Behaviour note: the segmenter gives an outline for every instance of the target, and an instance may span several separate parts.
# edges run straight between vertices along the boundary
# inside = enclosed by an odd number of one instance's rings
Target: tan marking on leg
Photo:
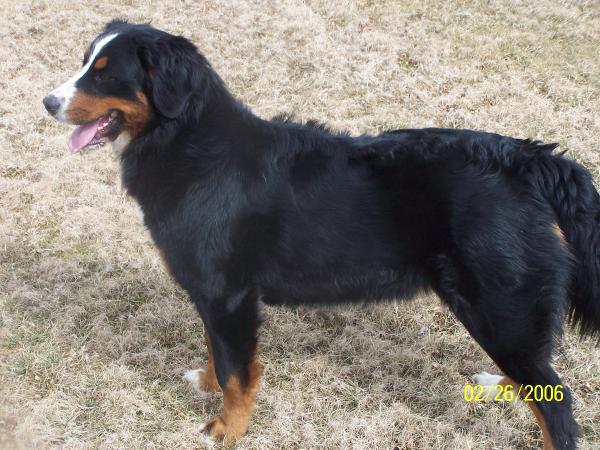
[[[253,357],[248,368],[249,373],[247,383],[245,385],[239,377],[239,375],[232,375],[227,382],[223,389],[223,408],[221,414],[215,417],[206,424],[204,431],[217,441],[222,441],[227,445],[232,443],[239,439],[246,433],[250,417],[255,407],[255,397],[258,390],[258,384],[262,369],[256,358]]]
[[[95,63],[94,65],[94,69],[98,70],[102,70],[103,69],[107,66],[108,62],[108,56],[103,56],[99,58],[98,58]]]
[[[199,381],[199,385],[200,389],[206,392],[216,392],[221,391],[215,372],[211,341],[206,329],[205,327],[204,332],[205,342],[207,347],[208,353],[208,361],[206,369],[204,373],[200,377]]]
[[[526,402],[532,411],[541,430],[543,439],[543,450],[556,450],[554,445],[545,420],[541,412],[535,402],[531,401]],[[509,376],[505,376],[500,380],[500,384],[504,386],[511,385],[515,393],[519,391],[520,385],[513,380]]]

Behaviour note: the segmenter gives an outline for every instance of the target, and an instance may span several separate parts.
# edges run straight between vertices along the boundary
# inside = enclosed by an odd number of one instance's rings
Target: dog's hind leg
[[[560,332],[565,292],[564,281],[559,274],[545,273],[544,284],[539,279],[523,281],[522,286],[511,286],[504,289],[498,285],[493,289],[487,289],[464,269],[460,270],[448,257],[440,257],[435,290],[477,341],[504,373],[507,377],[495,377],[490,384],[512,384],[516,387],[522,386],[552,386],[552,388],[537,388],[547,392],[561,390],[560,399],[551,395],[528,402],[543,432],[545,450],[571,450],[576,448],[579,431],[572,414],[571,395],[567,387],[562,386],[560,378],[551,365],[552,352],[556,337]],[[490,385],[489,379],[484,377],[478,379]]]
[[[472,377],[476,386],[482,386],[486,393],[486,397],[493,398],[497,395],[501,398],[506,397],[511,398],[518,393],[523,391],[524,386],[516,382],[509,377],[491,374],[483,372]],[[549,430],[545,420],[540,410],[535,402],[529,401],[525,401],[532,411],[541,430],[542,434],[544,450],[555,450]],[[506,388],[511,387],[510,396],[512,397],[508,397],[507,391],[501,391]],[[488,395],[488,390],[492,393]],[[526,392],[524,395],[528,395]]]

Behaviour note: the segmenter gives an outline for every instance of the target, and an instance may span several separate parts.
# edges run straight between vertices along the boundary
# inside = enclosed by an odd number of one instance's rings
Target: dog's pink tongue
[[[92,123],[79,126],[70,136],[68,141],[68,145],[72,153],[76,153],[84,147],[91,142],[95,135],[99,125],[101,119],[99,119]]]

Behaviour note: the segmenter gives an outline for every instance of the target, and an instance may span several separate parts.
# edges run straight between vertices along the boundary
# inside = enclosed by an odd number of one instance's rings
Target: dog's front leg
[[[257,299],[253,296],[247,293],[204,304],[196,304],[203,318],[207,335],[207,344],[211,350],[217,381],[223,393],[223,406],[221,414],[211,419],[204,427],[204,431],[214,439],[228,444],[241,438],[247,432],[249,420],[255,406],[255,398],[262,369],[257,360],[257,331],[260,322]]]

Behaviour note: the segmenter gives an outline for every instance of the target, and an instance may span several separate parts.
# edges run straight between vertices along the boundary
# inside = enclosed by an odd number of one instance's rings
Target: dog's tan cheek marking
[[[541,412],[535,402],[531,401],[526,401],[526,402],[532,411],[540,428],[542,433],[543,443],[543,450],[555,450],[546,422]],[[518,392],[520,385],[513,380],[509,376],[504,376],[499,383],[504,386],[512,386],[514,392]]]
[[[137,114],[131,122],[132,126],[132,138],[138,135],[146,126],[150,120],[152,114],[148,100],[146,96],[142,91],[137,91],[136,95],[138,99],[138,103]]]
[[[104,114],[113,109],[118,109],[124,114],[125,126],[129,131],[132,140],[145,128],[151,117],[151,112],[147,98],[141,91],[136,93],[137,101],[124,99],[113,97],[96,97],[88,95],[78,91],[74,95],[65,114],[72,121],[76,123],[84,123],[92,121]]]
[[[249,375],[248,382],[245,386],[237,375],[231,375],[223,389],[223,409],[220,416],[215,417],[206,425],[205,430],[214,438],[218,440],[222,440],[226,445],[234,442],[242,437],[247,431],[250,417],[255,407],[255,399],[262,368],[254,356],[248,366]]]
[[[94,65],[94,69],[99,70],[105,69],[108,63],[108,56],[103,56],[99,58],[98,58],[95,63]]]

